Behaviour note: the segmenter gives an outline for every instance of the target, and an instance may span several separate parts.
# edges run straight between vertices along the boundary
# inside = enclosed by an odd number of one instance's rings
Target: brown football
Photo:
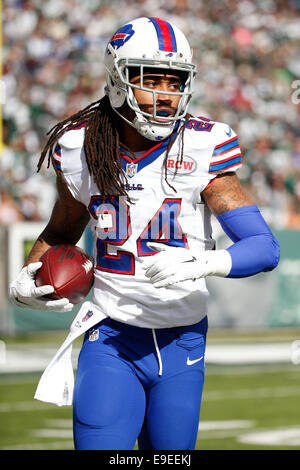
[[[60,244],[52,247],[45,252],[40,259],[43,264],[37,272],[35,282],[38,287],[42,285],[52,285],[54,288],[54,292],[46,297],[54,299],[67,298],[72,304],[78,304],[87,296],[92,286],[94,277],[93,272],[93,258],[83,250],[77,246],[69,244]]]

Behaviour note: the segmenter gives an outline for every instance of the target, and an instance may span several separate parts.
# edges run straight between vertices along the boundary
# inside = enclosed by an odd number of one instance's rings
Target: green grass
[[[206,364],[206,375],[202,403],[200,424],[196,450],[298,450],[300,446],[300,365],[289,364],[284,365],[221,366],[210,364]],[[73,449],[72,427],[72,407],[59,407],[38,401],[33,398],[40,374],[0,374],[0,449],[49,450],[54,449],[69,450]],[[270,330],[266,332],[241,332],[211,331],[208,339],[209,343],[244,342],[292,341],[300,337],[300,331],[285,330],[281,331]],[[57,348],[65,337],[64,331],[7,338],[5,340],[7,347],[38,347],[43,343],[45,347]],[[277,437],[272,444],[263,437],[260,441],[250,442],[247,436],[264,432],[269,433],[268,437]],[[74,347],[79,348],[83,339],[78,339]],[[287,439],[283,440],[285,432],[289,433]]]
[[[66,407],[60,408],[53,405],[39,402],[33,398],[39,376],[25,375],[18,375],[8,376],[0,378],[0,449],[26,450],[29,449],[49,449],[53,448],[64,449],[73,449],[72,436],[72,411],[71,407]],[[63,430],[67,431],[69,437],[47,437],[47,433],[41,437],[38,437],[41,433],[53,429],[58,429],[57,436]]]
[[[220,421],[224,424],[229,421],[237,421],[236,428],[234,424],[227,429],[222,429],[222,423],[213,430],[201,430],[201,423],[197,443],[197,449],[214,450],[256,450],[300,449],[300,411],[299,404],[300,382],[300,366],[286,365],[288,366],[249,366],[242,369],[236,366],[229,368],[207,368],[206,379],[203,398],[200,423]],[[273,446],[265,443],[255,444],[240,442],[240,437],[245,434],[261,432],[277,431],[294,427],[299,428],[298,445],[288,445],[280,439]]]
[[[269,431],[300,426],[299,392],[300,388],[300,366],[269,366],[227,367],[207,366],[207,371],[201,413],[200,427],[196,449],[208,450],[285,449],[299,449],[300,436],[298,438],[298,446],[278,443],[274,445],[252,444],[239,441],[242,435],[262,431]],[[19,374],[0,377],[0,449],[73,449],[72,436],[72,407],[59,407],[34,400],[33,395],[40,375]]]

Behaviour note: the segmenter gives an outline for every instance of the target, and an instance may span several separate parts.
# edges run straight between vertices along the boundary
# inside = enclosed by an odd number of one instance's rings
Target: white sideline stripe
[[[206,351],[206,363],[227,364],[254,364],[291,363],[293,351],[292,347],[293,341],[289,342],[277,342],[257,344],[210,344],[208,343]]]
[[[73,425],[72,419],[49,419],[45,421],[46,426],[50,426],[61,428],[68,428],[72,429],[72,425]]]
[[[291,386],[289,387],[267,388],[246,389],[223,391],[214,391],[204,392],[203,397],[203,401],[210,401],[238,399],[255,399],[275,397],[294,396],[300,395],[300,386]],[[56,409],[56,405],[44,403],[36,400],[31,401],[21,402],[12,402],[14,403],[6,402],[0,403],[0,413],[16,411],[40,411],[46,409]]]
[[[4,341],[2,340],[0,340],[0,364],[5,364],[6,362],[6,345]]]
[[[53,348],[31,348],[30,350],[21,348],[17,348],[13,349],[7,346],[6,351],[6,358],[5,363],[0,363],[0,374],[2,373],[35,372],[41,372],[46,368],[50,361],[53,357],[57,350]],[[78,365],[76,363],[79,352],[79,348],[74,348],[72,360],[74,368]]]
[[[31,431],[30,430],[30,435],[35,436],[33,437],[48,438],[67,438],[69,439],[73,437],[73,431],[68,429],[35,429]]]
[[[52,404],[44,403],[40,402],[36,400],[31,400],[33,401],[16,402],[10,403],[11,402],[6,402],[0,403],[0,413],[3,413],[17,411],[39,411],[47,409],[56,409],[56,406]]]
[[[223,391],[214,391],[204,392],[203,397],[203,401],[227,400],[232,399],[254,399],[275,397],[294,396],[298,396],[300,393],[300,386],[293,386],[289,387],[267,388],[246,389]]]
[[[207,345],[205,358],[206,364],[233,365],[246,365],[255,364],[259,365],[266,364],[292,364],[292,360],[298,352],[293,349],[293,341],[289,342],[277,342],[257,344],[258,343],[240,344],[216,344],[208,343]],[[0,373],[31,372],[40,372],[45,369],[56,352],[56,348],[37,346],[31,347],[29,351],[26,347],[7,346],[5,355],[0,362]],[[72,360],[75,369],[77,366],[77,359],[80,348],[73,348]]]
[[[247,428],[251,427],[255,425],[255,421],[253,420],[226,420],[224,421],[204,421],[200,422],[198,427],[199,431],[212,431],[219,430],[238,429]]]
[[[296,427],[292,427],[280,429],[273,429],[253,432],[245,434],[238,437],[238,441],[243,443],[261,445],[277,445],[296,446],[300,447],[300,427],[294,426]]]
[[[197,440],[201,442],[204,441],[209,441],[219,439],[237,438],[237,437],[241,435],[241,430],[239,429],[234,429],[230,430],[223,430],[217,431],[219,430],[211,431],[201,431],[201,429],[198,433]]]
[[[31,435],[36,437],[45,438],[57,437],[62,438],[70,438],[73,436],[72,425],[72,420],[47,420],[45,425],[57,425],[57,428],[53,429],[48,428],[42,429],[35,429],[30,432]],[[206,421],[200,422],[198,429],[200,432],[207,431],[234,430],[238,430],[242,429],[249,428],[255,425],[255,420],[226,420],[224,421]],[[71,429],[61,429],[61,427],[71,427]],[[228,434],[226,432],[226,437]]]

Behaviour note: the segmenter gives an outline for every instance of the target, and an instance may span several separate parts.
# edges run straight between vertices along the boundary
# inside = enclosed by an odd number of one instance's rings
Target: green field
[[[300,450],[300,408],[299,404],[300,388],[300,365],[290,364],[275,365],[222,366],[210,364],[206,365],[206,377],[197,444],[196,449],[209,450],[261,450],[265,449],[276,450]],[[72,432],[72,407],[59,407],[34,400],[33,397],[40,374],[0,374],[0,450],[36,450],[73,449]]]

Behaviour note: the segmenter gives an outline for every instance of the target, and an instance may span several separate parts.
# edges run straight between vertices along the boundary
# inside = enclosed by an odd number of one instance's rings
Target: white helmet
[[[119,116],[132,126],[142,135],[151,140],[162,140],[169,136],[173,131],[176,121],[184,117],[187,111],[187,107],[193,91],[193,85],[196,67],[192,62],[192,51],[184,34],[175,26],[161,19],[152,17],[141,17],[123,26],[112,36],[106,48],[104,61],[107,72],[105,92],[109,97],[111,106]],[[168,116],[158,115],[156,111],[156,94],[162,92],[144,87],[142,78],[145,68],[168,70],[184,76],[182,90],[178,92],[163,92],[169,95],[178,95],[181,97],[175,116]],[[133,93],[133,88],[136,88],[153,93],[153,115],[140,109]],[[125,118],[117,109],[126,103],[135,113],[135,117],[132,122]],[[134,67],[137,71],[136,75],[141,76],[140,85],[132,84],[130,80],[130,71]],[[158,117],[160,122],[155,121]]]

